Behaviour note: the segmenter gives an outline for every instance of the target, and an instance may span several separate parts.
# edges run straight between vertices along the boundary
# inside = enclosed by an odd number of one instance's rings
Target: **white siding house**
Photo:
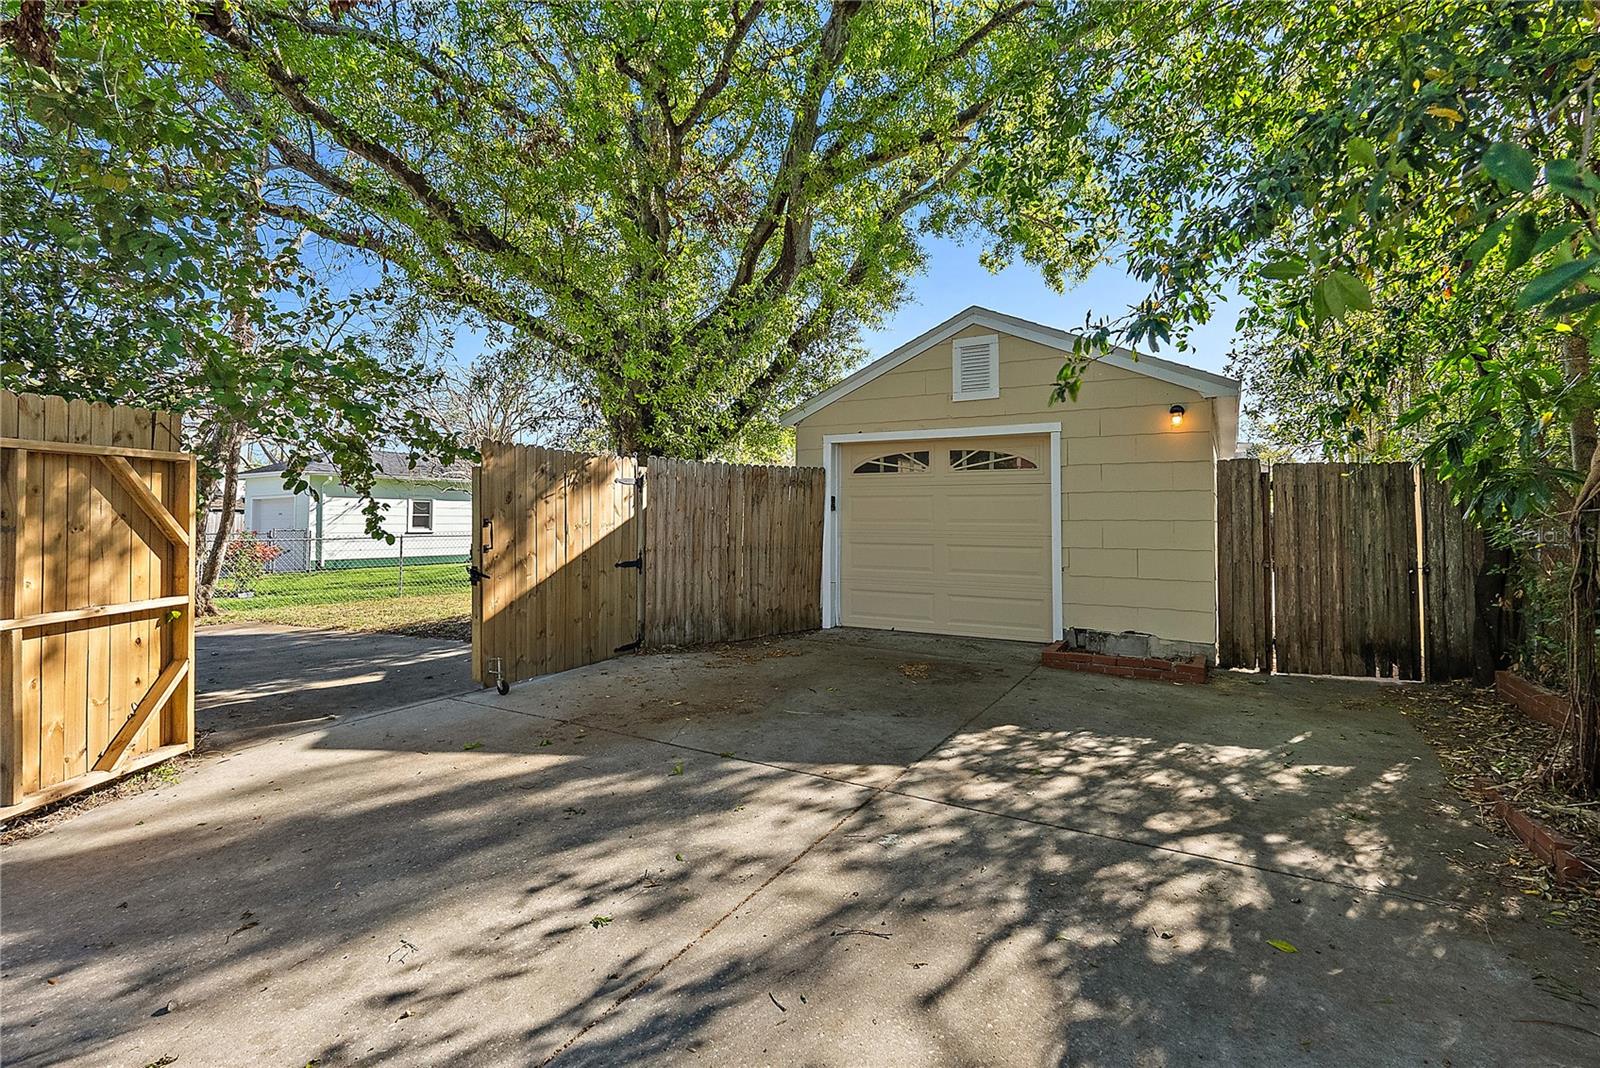
[[[277,571],[391,566],[403,559],[408,564],[463,562],[470,558],[471,518],[470,465],[461,463],[447,467],[424,462],[412,469],[403,453],[378,451],[372,455],[379,472],[373,495],[385,512],[384,531],[396,537],[393,543],[369,536],[359,494],[342,484],[333,466],[325,463],[312,464],[304,473],[309,488],[294,494],[284,483],[284,464],[274,464],[241,473],[243,504],[242,528],[278,546],[280,553],[268,567]]]

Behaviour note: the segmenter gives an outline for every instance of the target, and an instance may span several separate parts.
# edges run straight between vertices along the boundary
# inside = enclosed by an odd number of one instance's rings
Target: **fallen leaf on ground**
[[[1283,940],[1272,939],[1267,941],[1267,944],[1280,951],[1286,953],[1298,953],[1297,949],[1293,944]]]

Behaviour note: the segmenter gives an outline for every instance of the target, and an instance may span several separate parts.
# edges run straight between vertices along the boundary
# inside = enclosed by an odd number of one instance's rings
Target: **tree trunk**
[[[1594,410],[1584,407],[1574,414],[1570,434],[1574,469],[1587,474],[1574,502],[1569,523],[1573,566],[1569,602],[1569,721],[1574,745],[1571,769],[1575,787],[1583,797],[1600,795],[1600,660],[1597,656],[1596,628],[1600,609],[1600,454],[1597,450]],[[1569,383],[1583,383],[1590,374],[1589,339],[1576,332],[1568,337],[1564,355]]]
[[[203,617],[217,614],[213,601],[213,591],[225,561],[227,547],[234,529],[239,487],[238,478],[242,460],[245,428],[237,424],[229,423],[220,428],[215,436],[215,453],[221,473],[220,511],[218,525],[206,549],[196,582],[196,614]],[[200,505],[203,515],[216,481],[212,478],[202,485]]]

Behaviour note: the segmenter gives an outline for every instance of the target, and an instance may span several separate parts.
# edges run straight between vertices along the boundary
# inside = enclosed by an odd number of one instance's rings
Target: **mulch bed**
[[[1554,873],[1529,851],[1494,811],[1496,796],[1513,804],[1516,808],[1577,843],[1588,857],[1600,856],[1600,802],[1581,800],[1550,780],[1549,770],[1559,734],[1554,728],[1528,718],[1489,689],[1477,689],[1465,684],[1396,688],[1402,710],[1437,752],[1447,781],[1474,806],[1481,821],[1507,843],[1504,855],[1480,857],[1502,883],[1525,895],[1543,898],[1553,906],[1546,912],[1552,922],[1572,929],[1587,941],[1600,946],[1600,881],[1584,886],[1557,884]]]

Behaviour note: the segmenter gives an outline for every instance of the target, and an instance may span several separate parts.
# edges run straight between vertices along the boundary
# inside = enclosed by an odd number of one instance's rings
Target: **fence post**
[[[403,593],[404,583],[404,558],[405,534],[398,535],[398,568],[397,593]]]

